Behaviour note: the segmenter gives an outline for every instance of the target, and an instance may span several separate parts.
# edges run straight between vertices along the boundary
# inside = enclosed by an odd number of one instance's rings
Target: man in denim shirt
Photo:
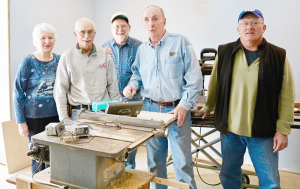
[[[126,97],[131,98],[141,87],[141,96],[145,97],[144,102],[143,110],[147,111],[167,113],[173,113],[175,117],[178,121],[169,127],[169,137],[173,157],[176,180],[190,184],[190,188],[196,188],[196,184],[194,178],[191,150],[191,114],[189,110],[196,101],[198,96],[202,89],[202,73],[193,48],[190,42],[184,37],[180,35],[167,32],[165,28],[166,22],[163,11],[160,7],[152,5],[145,8],[143,12],[143,24],[149,36],[149,40],[143,43],[138,49],[135,61],[132,67],[133,74],[128,85],[123,92]],[[155,173],[157,177],[167,178],[167,171],[166,166],[168,151],[168,140],[166,137],[152,138],[146,143],[149,171]],[[167,188],[167,186],[152,183],[153,188]]]
[[[138,47],[143,43],[135,38],[129,37],[129,33],[131,28],[127,15],[122,12],[116,12],[111,19],[111,31],[114,37],[114,38],[108,41],[101,46],[103,47],[111,49],[113,53],[112,57],[115,65],[115,69],[117,77],[120,96],[120,102],[123,102],[124,100],[131,101],[137,101],[142,99],[140,93],[135,94],[131,99],[124,96],[122,92],[127,85],[132,75],[131,67],[135,59]],[[135,162],[135,158],[137,151],[136,149],[129,154],[126,160],[126,167],[129,168],[135,169],[136,164]]]

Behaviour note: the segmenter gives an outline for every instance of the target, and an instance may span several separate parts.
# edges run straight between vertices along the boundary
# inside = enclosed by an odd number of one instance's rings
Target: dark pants
[[[29,134],[29,142],[31,141],[31,137],[34,135],[44,131],[46,126],[50,123],[53,122],[59,122],[59,120],[58,116],[53,116],[55,117],[39,118],[26,118],[26,122],[28,126]],[[33,174],[38,167],[39,167],[40,163],[41,162],[36,162],[35,160],[31,160],[31,169]],[[50,165],[42,163],[44,164],[35,172],[38,172],[48,167]]]

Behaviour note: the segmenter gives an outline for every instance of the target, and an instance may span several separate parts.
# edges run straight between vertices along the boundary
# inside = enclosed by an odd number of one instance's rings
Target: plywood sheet
[[[161,120],[165,122],[166,123],[173,119],[173,114],[162,113],[156,112],[145,111],[141,111],[139,115],[138,114],[137,118],[142,119],[150,120],[161,121]]]
[[[25,155],[28,150],[28,139],[21,136],[18,131],[18,127],[16,123],[16,120],[12,120],[10,121],[3,122],[1,123],[3,133],[3,137],[5,149],[6,158],[7,166],[9,174],[25,168],[31,165],[31,158]]]

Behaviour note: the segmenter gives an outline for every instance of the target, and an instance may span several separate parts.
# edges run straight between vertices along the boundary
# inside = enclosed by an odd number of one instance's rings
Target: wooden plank
[[[160,184],[174,187],[179,188],[185,189],[189,189],[190,188],[189,184],[180,182],[167,179],[160,178],[158,177],[154,177],[151,181],[151,182]]]
[[[146,111],[141,111],[139,115],[136,117],[140,119],[150,120],[159,121],[163,121],[165,123],[170,122],[168,121],[172,120],[174,115],[172,114],[162,113]]]
[[[32,178],[24,175],[21,175],[16,178],[16,188],[19,189],[58,189],[55,187],[46,185],[38,183],[34,183],[32,180]]]
[[[137,189],[150,189],[150,182],[155,176],[155,174],[149,172],[131,169],[125,168],[125,172],[128,173],[132,174],[132,177],[126,180],[125,179],[123,183],[120,183],[120,188]],[[23,175],[19,175],[16,179],[16,181],[17,189],[54,189],[55,187],[50,186],[33,182],[32,178],[29,176]],[[37,181],[46,182],[50,182],[50,168],[48,168],[36,174],[34,177]]]
[[[6,182],[16,185],[16,178],[21,175],[29,177],[31,177],[31,174],[26,172],[19,174],[15,174],[12,176],[6,179]]]
[[[125,173],[119,178],[111,183],[106,189],[150,189],[150,182],[155,176],[155,174],[153,173],[142,171],[138,170],[130,169],[125,168]]]
[[[16,125],[16,120],[13,120],[9,121],[0,123],[2,124],[3,137],[5,149],[6,159],[8,171],[9,174],[25,168],[31,165],[31,158],[27,156],[26,157],[26,152],[29,151],[28,144],[28,138],[26,138],[22,137],[19,133],[17,123]]]

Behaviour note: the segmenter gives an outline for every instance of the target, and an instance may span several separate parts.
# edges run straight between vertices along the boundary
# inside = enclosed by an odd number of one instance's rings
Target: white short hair
[[[95,25],[93,21],[91,19],[87,18],[82,18],[78,20],[75,24],[75,31],[78,31],[76,29],[78,28],[78,24],[83,21],[87,21],[91,23],[92,23],[94,29],[95,31]]]
[[[47,23],[44,23],[36,25],[33,31],[32,36],[33,38],[33,42],[34,46],[38,47],[37,46],[37,45],[35,41],[36,40],[37,40],[41,30],[43,30],[50,33],[54,35],[54,38],[56,41],[57,37],[57,30],[51,25]]]

